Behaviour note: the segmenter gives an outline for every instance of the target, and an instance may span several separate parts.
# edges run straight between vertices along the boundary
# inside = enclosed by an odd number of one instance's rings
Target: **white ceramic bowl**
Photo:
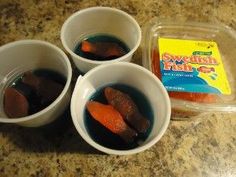
[[[63,113],[65,109],[68,105],[70,101],[71,92],[70,85],[72,73],[71,65],[68,58],[62,50],[55,46],[47,42],[42,41],[38,40],[22,40],[13,42],[0,47],[0,122],[7,123],[15,123],[23,126],[34,127],[44,125],[51,122]],[[41,68],[50,69],[56,71],[62,75],[66,78],[66,83],[63,90],[56,100],[44,109],[34,114],[25,117],[19,118],[7,118],[4,112],[3,107],[3,94],[5,88],[9,82],[13,80],[18,76],[25,72],[31,70],[38,69]]]
[[[61,40],[63,45],[66,50],[71,56],[76,66],[81,72],[85,73],[89,70],[101,64],[114,62],[121,61],[125,61],[129,62],[132,58],[133,53],[134,53],[140,44],[141,40],[141,31],[140,27],[133,17],[123,11],[114,8],[106,7],[94,7],[81,10],[71,15],[64,23],[61,30]],[[125,55],[116,59],[108,61],[97,61],[91,60],[81,57],[74,53],[74,49],[79,42],[85,38],[92,35],[96,35],[97,34],[106,34],[115,36],[120,39],[129,47],[130,51]]]
[[[170,104],[170,100],[166,90],[158,78],[146,69],[138,65],[130,63],[124,62],[120,62],[118,63],[101,65],[91,70],[84,75],[79,77],[72,95],[71,104],[71,113],[74,125],[79,133],[85,141],[95,148],[103,152],[110,154],[125,155],[137,153],[145,150],[149,148],[153,145],[162,137],[166,130],[168,126],[170,119],[171,109]],[[124,84],[135,88],[144,94],[150,103],[153,111],[154,121],[152,129],[150,134],[146,140],[139,146],[133,149],[127,150],[117,150],[108,148],[101,145],[95,142],[89,135],[85,126],[84,113],[86,106],[87,101],[89,100],[91,96],[97,89],[110,84],[115,83]]]

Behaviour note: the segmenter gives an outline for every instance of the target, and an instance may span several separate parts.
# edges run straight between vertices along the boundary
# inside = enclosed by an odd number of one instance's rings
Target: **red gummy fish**
[[[215,72],[215,69],[212,67],[200,66],[200,67],[196,69],[200,72],[206,73]]]
[[[7,87],[4,94],[4,110],[8,117],[11,118],[16,118],[23,117],[28,115],[29,105],[28,101],[24,95],[14,88],[10,87]]]
[[[103,58],[117,58],[122,56],[126,54],[125,53],[124,49],[117,44],[116,43],[108,42],[98,42],[92,43],[88,41],[84,40],[83,42],[82,40],[82,45],[81,50],[84,52],[88,52]]]
[[[116,110],[110,105],[105,105],[95,101],[89,101],[86,106],[88,110],[92,117],[108,129],[112,132],[120,136],[122,139],[128,143],[131,142],[133,142],[135,137],[137,136],[137,132],[128,126],[123,119],[120,113]]]
[[[149,120],[142,116],[138,109],[137,105],[134,102],[129,95],[126,94],[118,90],[114,89],[110,87],[106,87],[104,93],[105,91],[105,96],[108,101],[108,103],[114,107],[123,117],[131,126],[139,132],[141,133],[145,133],[149,127],[150,125],[150,124]]]

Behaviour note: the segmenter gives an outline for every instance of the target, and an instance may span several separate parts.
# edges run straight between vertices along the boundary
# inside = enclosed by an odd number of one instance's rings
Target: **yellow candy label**
[[[231,90],[224,68],[220,54],[216,43],[211,41],[203,41],[185,40],[179,39],[159,38],[158,43],[160,58],[160,65],[162,77],[162,81],[168,91],[196,92],[203,93],[228,94],[226,95],[231,94]]]

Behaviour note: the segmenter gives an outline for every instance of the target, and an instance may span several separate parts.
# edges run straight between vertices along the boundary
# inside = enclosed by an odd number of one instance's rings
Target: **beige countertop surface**
[[[198,116],[195,119],[186,121],[171,121],[169,125],[168,129],[160,141],[151,148],[141,153],[133,155],[127,156],[106,155],[99,152],[86,143],[79,135],[73,125],[71,119],[70,114],[68,111],[64,116],[48,126],[37,128],[26,128],[14,125],[6,124],[0,124],[0,177],[27,176],[36,176],[40,177],[49,176],[99,176],[103,177],[108,176],[132,177],[145,176],[149,177],[156,176],[173,177],[177,176],[186,177],[196,177],[200,176],[209,177],[236,177],[236,114],[224,113],[205,113]],[[168,1],[160,0],[89,0],[44,1],[38,0],[0,0],[0,46],[10,42],[22,39],[38,39],[48,41],[58,46],[63,49],[60,39],[60,29],[65,19],[73,13],[81,9],[93,6],[106,6],[115,7],[125,11],[132,15],[138,22],[142,28],[147,21],[154,17],[204,22],[222,23],[231,27],[236,30],[236,0],[207,0],[203,1],[189,0],[172,0]],[[141,49],[139,49],[134,56],[134,62],[140,62],[141,58]]]

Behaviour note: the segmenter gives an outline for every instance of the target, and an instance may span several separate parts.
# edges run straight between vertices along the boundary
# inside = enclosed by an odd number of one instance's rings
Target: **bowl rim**
[[[63,46],[70,55],[73,56],[74,59],[83,61],[84,62],[91,64],[95,64],[97,65],[107,63],[112,63],[116,61],[121,61],[129,57],[130,56],[136,51],[139,46],[141,42],[142,34],[141,29],[138,23],[132,16],[125,12],[121,10],[115,8],[109,7],[89,7],[91,8],[86,8],[78,11],[74,13],[66,19],[67,20],[63,23],[60,34],[61,41]],[[65,39],[65,34],[69,23],[76,17],[82,13],[86,12],[95,11],[93,10],[108,11],[118,13],[128,18],[135,26],[138,32],[138,39],[134,47],[126,54],[118,58],[111,60],[100,61],[96,60],[91,60],[80,56],[74,53],[68,46]]]
[[[60,48],[55,45],[45,41],[39,40],[28,39],[26,40],[20,40],[12,42],[11,42],[0,47],[0,52],[1,52],[8,49],[22,45],[29,45],[27,44],[34,45],[43,45],[54,50],[56,52],[60,54],[63,58],[66,64],[68,70],[67,73],[66,83],[62,91],[58,97],[48,106],[40,111],[28,116],[17,118],[6,118],[0,117],[0,122],[5,123],[19,123],[24,122],[29,120],[38,119],[44,114],[57,105],[62,99],[66,94],[68,90],[70,87],[70,85],[72,77],[72,70],[70,62],[67,56]]]
[[[141,152],[149,148],[155,144],[164,134],[168,127],[170,121],[171,111],[171,105],[169,97],[167,92],[165,88],[159,79],[156,77],[149,71],[143,67],[133,63],[121,62],[116,62],[118,63],[110,64],[105,64],[98,66],[94,68],[88,72],[83,76],[79,76],[76,83],[75,88],[72,95],[71,104],[71,115],[73,123],[75,127],[80,135],[85,141],[96,149],[107,154],[120,155],[129,155]],[[146,144],[142,146],[127,150],[117,150],[105,147],[97,143],[83,131],[77,121],[78,118],[75,109],[76,111],[76,105],[75,100],[76,102],[76,96],[81,84],[83,83],[83,80],[85,80],[91,75],[95,74],[99,71],[102,70],[107,67],[113,67],[118,65],[121,67],[130,67],[134,68],[138,71],[143,72],[143,74],[146,74],[153,79],[161,90],[162,93],[166,101],[165,103],[166,105],[166,112],[165,119],[161,128],[159,134]]]

